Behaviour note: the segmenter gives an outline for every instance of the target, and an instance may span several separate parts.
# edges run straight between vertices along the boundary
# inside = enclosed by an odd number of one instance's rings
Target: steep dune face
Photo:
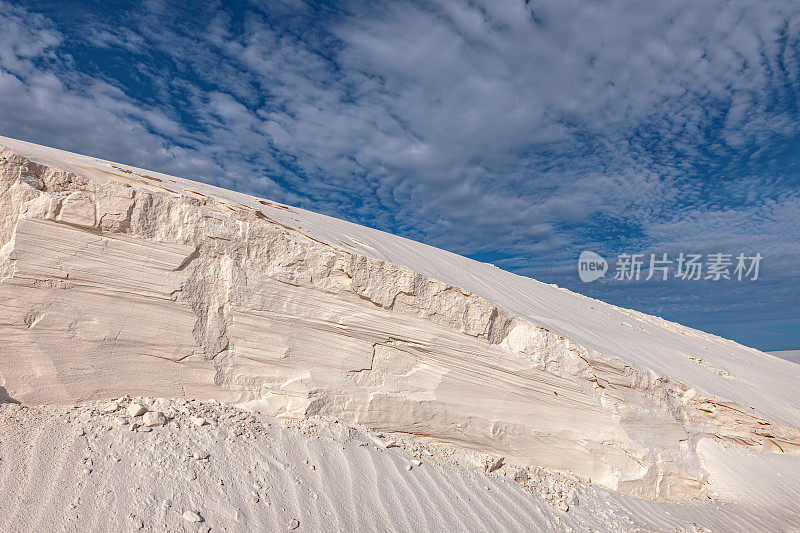
[[[514,462],[572,471],[615,490],[650,498],[681,498],[702,492],[708,475],[696,448],[703,437],[778,454],[800,449],[799,366],[700,332],[605,304],[416,243],[290,207],[154,173],[0,138],[0,182],[0,337],[0,384],[12,399],[26,403],[70,403],[128,394],[216,399],[242,403],[271,415],[300,418],[312,415],[333,415],[378,430],[406,433],[505,456]]]

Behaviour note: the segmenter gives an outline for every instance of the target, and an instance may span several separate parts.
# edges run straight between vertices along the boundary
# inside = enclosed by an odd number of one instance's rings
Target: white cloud
[[[233,14],[219,5],[203,6],[197,16],[174,17],[175,6],[155,0],[118,21],[103,21],[90,13],[65,26],[0,1],[0,133],[199,178],[399,232],[462,253],[495,252],[520,270],[533,262],[539,271],[560,280],[582,246],[668,248],[689,244],[710,249],[725,246],[767,250],[784,266],[796,261],[800,206],[796,197],[797,177],[767,161],[778,147],[798,137],[800,69],[800,5],[793,1],[697,0],[650,3],[627,0],[472,1],[346,3],[336,10],[298,2],[264,3]],[[86,45],[130,59],[129,76],[148,88],[135,90],[124,78],[105,71],[88,72],[68,50]]]

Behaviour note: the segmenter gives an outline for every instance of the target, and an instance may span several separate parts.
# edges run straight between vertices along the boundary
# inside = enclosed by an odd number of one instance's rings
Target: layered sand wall
[[[665,374],[635,367],[519,316],[513,316],[471,292],[387,262],[319,240],[301,226],[279,221],[273,211],[291,215],[292,208],[261,200],[261,208],[202,193],[175,190],[156,177],[109,165],[107,180],[97,180],[36,163],[9,149],[0,149],[0,386],[10,398],[25,403],[70,403],[130,394],[169,397],[210,398],[242,403],[273,415],[300,418],[311,415],[332,415],[378,430],[406,433],[505,456],[514,462],[570,471],[616,490],[649,498],[682,498],[702,492],[707,475],[697,455],[697,442],[703,437],[776,453],[792,452],[800,448],[800,432],[790,425],[775,423],[732,401],[702,392]]]

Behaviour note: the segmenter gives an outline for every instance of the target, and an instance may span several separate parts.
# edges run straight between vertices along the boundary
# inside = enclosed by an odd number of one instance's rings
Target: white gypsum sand
[[[212,401],[189,401],[182,399],[120,398],[111,412],[106,401],[69,406],[0,406],[0,532],[37,531],[287,531],[296,520],[298,531],[608,531],[625,532],[792,531],[797,524],[796,493],[776,491],[758,471],[760,453],[746,452],[739,458],[740,448],[719,444],[710,450],[716,459],[729,464],[734,458],[757,485],[758,502],[736,497],[683,503],[648,501],[609,491],[573,475],[506,463],[488,474],[483,466],[499,458],[432,443],[414,437],[375,432],[329,417],[313,416],[301,421],[271,418]],[[169,423],[149,429],[125,411],[131,401],[166,414]],[[718,487],[721,493],[732,486],[724,482]],[[202,427],[192,420],[203,418]]]
[[[5,340],[0,359],[0,396],[27,404],[68,404],[128,394],[224,400],[270,415],[292,418],[329,415],[378,431],[395,432],[505,458],[511,464],[564,471],[618,493],[656,500],[691,500],[716,494],[719,480],[746,491],[747,470],[734,467],[746,462],[768,477],[778,495],[796,492],[800,438],[799,366],[712,335],[592,299],[409,240],[314,213],[179,178],[0,137],[0,233],[0,330]],[[776,496],[767,500],[781,520],[797,516]]]
[[[800,363],[800,350],[787,350],[783,351],[776,351],[768,352],[770,354],[783,359],[797,363]]]

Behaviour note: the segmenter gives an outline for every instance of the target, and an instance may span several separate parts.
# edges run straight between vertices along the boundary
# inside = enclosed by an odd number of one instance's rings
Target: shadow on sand
[[[19,404],[20,402],[12,398],[4,387],[0,386],[0,404],[5,403],[10,403]]]

